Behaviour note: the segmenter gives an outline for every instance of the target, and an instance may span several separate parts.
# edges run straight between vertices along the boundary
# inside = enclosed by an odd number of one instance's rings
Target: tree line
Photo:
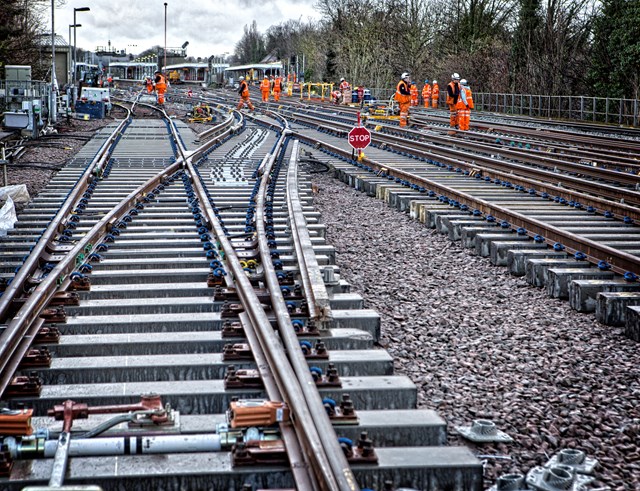
[[[336,82],[342,76],[352,83],[379,88],[393,88],[402,72],[409,71],[417,82],[436,79],[446,83],[451,73],[457,72],[469,80],[475,91],[555,95],[586,95],[617,98],[640,98],[640,0],[317,0],[315,6],[322,18],[318,21],[293,20],[269,27],[264,33],[259,32],[255,21],[246,27],[235,48],[234,63],[255,63],[270,54],[302,70],[304,62],[305,80]],[[0,10],[0,77],[5,64],[32,64],[34,79],[46,79],[48,66],[42,63],[38,39],[42,31],[43,19],[50,7],[50,0],[3,0]]]
[[[589,95],[603,97],[640,98],[640,0],[318,0],[315,6],[322,16],[320,21],[288,21],[268,28],[264,34],[260,33],[255,22],[245,27],[244,33],[235,50],[234,61],[240,63],[254,63],[271,54],[288,63],[297,62],[301,71],[300,58],[304,57],[305,80],[336,82],[342,76],[352,83],[375,87],[394,87],[403,71],[408,71],[418,81],[438,79],[446,84],[451,73],[457,72],[469,80],[476,91],[553,95]]]

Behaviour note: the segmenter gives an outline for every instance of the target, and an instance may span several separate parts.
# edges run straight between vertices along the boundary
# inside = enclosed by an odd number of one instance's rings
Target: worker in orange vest
[[[239,85],[238,92],[240,95],[240,100],[238,104],[237,109],[239,110],[243,108],[245,103],[246,103],[248,107],[252,112],[254,109],[254,107],[250,100],[249,87],[247,82],[242,75],[239,79]]]
[[[146,87],[148,95],[153,93],[153,82],[150,77],[146,77],[145,82]]]
[[[462,79],[460,82],[460,91],[466,102],[463,106],[462,99],[458,102],[459,106],[458,115],[458,125],[460,130],[467,131],[469,130],[471,109],[473,109],[474,105],[471,90],[466,79]]]
[[[400,127],[406,127],[408,122],[410,104],[411,102],[410,75],[406,72],[401,75],[401,79],[397,85],[396,92],[394,96],[395,100],[398,102],[400,110],[400,118],[399,123]]]
[[[439,86],[437,82],[437,80],[433,80],[432,87],[432,92],[431,96],[432,104],[432,108],[438,108],[439,96]]]
[[[410,89],[411,99],[410,105],[413,106],[417,106],[418,104],[418,90],[416,85],[414,81],[413,83],[412,81]]]
[[[279,100],[282,89],[282,80],[280,76],[279,76],[275,78],[273,88],[273,94],[275,102],[278,102]]]
[[[426,79],[422,91],[423,104],[425,108],[429,108],[430,107],[431,97],[432,89],[431,91],[431,86],[428,79]]]
[[[453,73],[451,77],[451,82],[447,86],[446,90],[447,94],[446,97],[446,102],[449,108],[450,114],[450,127],[455,129],[458,125],[458,102],[462,97],[460,89],[460,77],[458,73]],[[466,99],[463,104],[466,108]]]
[[[269,94],[271,89],[271,85],[269,79],[267,75],[265,75],[260,85],[260,89],[262,94],[262,102],[268,102],[269,98]]]
[[[158,104],[163,105],[165,101],[165,95],[167,86],[166,81],[166,77],[159,71],[155,71],[155,77],[154,84],[157,95],[157,100]]]
[[[339,89],[342,95],[341,102],[343,104],[347,104],[351,102],[351,88],[349,83],[343,78],[340,79]]]

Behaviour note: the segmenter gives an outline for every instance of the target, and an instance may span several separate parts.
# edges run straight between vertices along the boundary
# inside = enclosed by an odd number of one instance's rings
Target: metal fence
[[[579,96],[551,96],[524,94],[475,93],[473,97],[476,110],[489,111],[510,114],[557,119],[576,120],[637,126],[639,125],[639,119],[640,101],[636,99],[622,99]]]
[[[566,120],[576,120],[634,126],[640,126],[640,99],[623,99],[580,96],[552,96],[525,94],[492,93],[474,92],[473,97],[476,110],[508,114]],[[373,97],[380,101],[386,101],[394,94],[395,90],[387,89],[372,89]],[[444,108],[445,92],[446,88],[441,87],[440,98],[440,107]]]

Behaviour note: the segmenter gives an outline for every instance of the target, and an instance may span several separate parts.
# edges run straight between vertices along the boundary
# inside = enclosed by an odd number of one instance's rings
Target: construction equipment
[[[215,120],[211,107],[203,103],[193,106],[193,108],[189,117],[189,123],[197,122],[204,123],[211,122]]]

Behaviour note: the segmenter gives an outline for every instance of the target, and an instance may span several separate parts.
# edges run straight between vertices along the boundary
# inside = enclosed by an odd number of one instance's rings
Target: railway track
[[[444,446],[447,425],[432,411],[416,409],[416,388],[406,377],[394,375],[390,356],[372,346],[379,334],[379,319],[340,278],[316,215],[310,207],[310,186],[307,177],[295,175],[299,145],[279,118],[262,117],[246,119],[237,114],[224,119],[213,136],[193,134],[182,124],[160,119],[126,119],[126,124],[100,134],[60,173],[21,216],[21,222],[3,244],[9,264],[2,274],[13,279],[1,298],[4,324],[1,337],[3,400],[10,408],[31,407],[38,432],[30,435],[22,411],[2,413],[3,424],[14,427],[5,439],[3,488],[20,489],[25,485],[98,484],[104,489],[295,487],[299,489],[348,489],[411,486],[422,489],[482,489],[482,466],[468,449]],[[32,253],[23,263],[20,257],[32,247]]]
[[[151,118],[149,107],[128,104],[140,117],[124,116],[124,125],[96,136],[21,216],[18,227],[3,244],[7,266],[1,274],[13,280],[0,298],[3,399],[11,407],[33,407],[35,426],[44,430],[29,438],[8,438],[4,455],[12,472],[0,483],[12,489],[45,481],[98,484],[104,488],[255,488],[339,489],[412,487],[418,489],[482,489],[482,465],[467,448],[441,446],[447,439],[446,424],[434,411],[416,410],[416,388],[406,377],[394,375],[391,357],[373,346],[380,333],[379,319],[341,279],[334,252],[312,207],[310,179],[296,168],[300,160],[330,164],[339,178],[405,212],[528,280],[581,311],[595,311],[600,322],[626,326],[628,337],[636,337],[639,299],[637,177],[618,170],[556,163],[482,143],[453,140],[423,131],[400,132],[392,125],[378,124],[367,156],[357,160],[347,148],[348,115],[286,103],[256,115],[228,113],[229,98],[205,95],[202,99],[218,106],[221,122],[199,136],[177,121]],[[579,474],[555,469],[559,481],[583,482]],[[243,414],[257,418],[262,424],[232,426]],[[527,478],[533,485],[551,471],[537,470]],[[153,447],[163,455],[141,455]],[[473,424],[491,427],[490,420]]]

